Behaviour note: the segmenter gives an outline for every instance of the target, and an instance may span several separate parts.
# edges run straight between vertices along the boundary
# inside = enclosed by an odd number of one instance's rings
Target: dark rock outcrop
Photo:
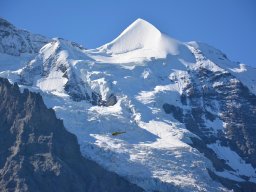
[[[221,141],[223,145],[228,145],[233,150],[237,152],[246,162],[250,163],[256,168],[256,119],[255,120],[256,112],[256,96],[251,93],[242,83],[229,73],[215,73],[209,70],[203,68],[193,74],[195,78],[192,86],[194,91],[193,95],[188,96],[187,99],[192,107],[191,115],[196,122],[200,131],[205,131],[204,116],[212,121],[213,119],[217,117],[227,124],[224,130],[217,135],[217,137],[210,134],[203,133],[203,140],[208,141],[208,143],[214,143],[217,139]],[[215,116],[207,111],[208,108],[220,115],[215,115]],[[206,87],[203,90],[202,87]],[[193,110],[197,108],[197,111]]]
[[[18,29],[10,23],[4,19],[0,18],[0,51],[1,53],[5,53],[11,55],[18,56],[23,53],[38,53],[41,47],[45,45],[45,44],[49,42],[49,39],[41,35],[33,34],[29,32],[24,30]]]
[[[31,191],[35,192],[44,191],[50,192],[51,191],[77,191],[90,191],[94,192],[101,191],[143,191],[138,187],[128,182],[114,173],[109,172],[104,169],[94,162],[86,159],[82,157],[79,148],[76,137],[70,133],[66,131],[61,120],[57,119],[53,110],[47,108],[43,102],[42,97],[38,94],[30,92],[26,89],[21,93],[17,84],[12,85],[5,79],[0,78],[0,191]]]
[[[103,100],[101,95],[98,93],[92,90],[90,95],[87,91],[88,88],[84,84],[82,80],[78,80],[75,78],[73,77],[76,75],[72,75],[69,77],[67,77],[68,81],[66,84],[64,88],[65,90],[72,99],[74,101],[78,102],[84,100],[85,100],[91,103],[92,105],[103,106],[107,107],[115,105],[117,102],[117,98],[114,94],[110,94],[108,98],[105,100]]]
[[[170,104],[166,103],[164,105],[163,103],[163,108],[166,114],[172,114],[174,118],[181,122],[183,122],[183,110],[180,108]]]
[[[221,146],[226,146],[233,150],[248,163],[249,163],[256,167],[256,115],[256,96],[251,93],[243,84],[228,72],[214,72],[203,67],[196,70],[191,70],[189,71],[191,83],[182,91],[186,94],[181,94],[181,99],[183,104],[191,108],[184,110],[180,107],[166,103],[162,106],[165,113],[170,114],[177,120],[185,125],[187,129],[199,137],[201,139],[191,138],[192,142],[191,146],[197,149],[202,153],[210,160],[217,171],[229,170],[234,171],[224,160],[218,158],[214,151],[206,145],[220,142]],[[222,177],[218,176],[212,172],[208,172],[212,177],[220,182],[225,186],[236,191],[254,191],[256,187],[255,183],[251,182],[247,179],[243,182],[235,182]],[[213,121],[218,118],[224,122],[226,126],[215,131],[210,127],[207,124],[206,120]]]

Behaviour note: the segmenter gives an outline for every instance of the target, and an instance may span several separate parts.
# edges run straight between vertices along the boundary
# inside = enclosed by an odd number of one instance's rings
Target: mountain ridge
[[[54,39],[49,43],[43,46],[33,59],[29,59],[25,66],[16,71],[2,71],[0,75],[18,83],[21,88],[28,88],[32,91],[40,92],[47,106],[53,108],[59,118],[63,119],[65,127],[77,136],[82,154],[98,163],[109,170],[115,172],[148,191],[168,191],[172,190],[191,191],[227,191],[231,188],[235,191],[243,191],[254,190],[256,181],[255,164],[255,131],[256,123],[253,117],[256,113],[256,104],[255,69],[247,66],[230,61],[224,53],[205,44],[196,42],[183,43],[176,40],[166,42],[162,47],[161,32],[149,23],[140,19],[131,24],[121,35],[111,42],[96,49],[84,49],[66,40]],[[168,51],[165,45],[174,46],[177,52]],[[142,31],[146,31],[145,39],[137,36]],[[117,41],[119,45],[111,53],[111,49]],[[124,133],[117,136],[112,135],[117,132]],[[157,51],[160,46],[161,55]],[[128,39],[129,43],[122,44]],[[150,37],[153,33],[152,42]]]
[[[32,54],[33,53],[37,53],[44,44],[48,43],[50,39],[38,34],[32,34],[27,31],[18,29],[10,23],[4,19],[0,18],[0,36],[1,34],[0,52],[6,53],[11,55],[18,56],[23,53],[28,53]]]

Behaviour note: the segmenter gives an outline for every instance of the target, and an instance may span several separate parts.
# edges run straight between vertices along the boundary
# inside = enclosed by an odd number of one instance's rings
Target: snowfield
[[[210,160],[196,149],[190,146],[192,137],[198,138],[198,136],[187,130],[184,125],[178,121],[170,114],[165,113],[162,106],[166,103],[181,107],[185,110],[190,110],[190,105],[182,106],[181,95],[191,82],[192,77],[188,74],[188,70],[196,70],[203,66],[213,72],[229,72],[246,85],[252,93],[256,94],[256,70],[242,64],[239,65],[226,59],[221,52],[205,44],[193,42],[183,43],[168,37],[162,33],[151,24],[139,18],[127,28],[113,41],[95,49],[86,50],[68,41],[61,39],[55,39],[41,48],[38,54],[21,57],[0,54],[0,76],[8,78],[13,82],[18,82],[22,79],[21,89],[26,88],[41,93],[47,106],[54,109],[58,118],[62,119],[66,128],[77,136],[83,155],[97,162],[104,167],[123,176],[148,191],[159,191],[163,192],[176,191],[230,191],[219,183],[212,180],[207,170],[210,170],[223,177],[236,181],[245,181],[241,176],[248,176],[251,182],[256,183],[256,175],[255,170],[251,165],[244,162],[239,155],[230,149],[219,144],[212,144],[208,145],[219,157],[227,162],[236,171],[226,171],[220,172],[216,171]],[[114,105],[106,106],[93,105],[87,100],[74,101],[67,91],[66,83],[71,83],[72,87],[71,92],[85,96],[95,93],[100,95],[102,100],[107,101],[113,93],[118,100]],[[210,129],[211,133],[216,135],[218,131],[225,129],[225,123],[220,119],[210,121],[205,119],[206,125]],[[205,61],[203,64],[196,62],[201,59]],[[218,87],[222,82],[213,84]],[[212,112],[217,114],[216,110]]]

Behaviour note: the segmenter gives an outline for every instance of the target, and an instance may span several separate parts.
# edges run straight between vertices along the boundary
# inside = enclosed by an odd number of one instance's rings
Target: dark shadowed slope
[[[57,119],[52,109],[47,109],[40,95],[25,90],[22,94],[16,84],[12,85],[6,79],[0,78],[0,191],[31,191],[35,192],[42,191],[77,191],[91,191],[95,192],[100,191],[143,191],[138,187],[129,183],[115,174],[105,170],[95,163],[82,157],[80,153],[78,144],[75,136],[66,131],[61,120]]]

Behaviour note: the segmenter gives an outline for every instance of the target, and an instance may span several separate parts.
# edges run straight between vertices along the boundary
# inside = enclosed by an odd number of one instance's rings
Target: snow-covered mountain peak
[[[112,41],[96,49],[99,51],[100,55],[96,55],[95,60],[100,62],[113,63],[142,63],[153,58],[165,58],[169,55],[178,55],[182,52],[186,51],[187,47],[182,43],[162,33],[154,26],[148,22],[142,19],[138,19],[129,26],[116,38]],[[93,54],[98,51],[93,50]]]
[[[48,66],[47,68],[49,71],[52,67],[61,66],[69,60],[93,60],[90,58],[86,56],[88,55],[84,54],[85,48],[84,48],[80,45],[71,41],[66,40],[61,38],[53,38],[50,42],[44,45],[40,50],[38,55],[30,62],[29,61],[29,66],[34,67],[38,65],[42,66]]]
[[[18,50],[21,41],[18,37],[26,37],[22,30],[14,30],[15,37],[7,36],[10,40],[6,42],[0,56],[0,76],[18,83],[21,88],[25,87],[41,93],[48,107],[52,107],[56,112],[57,116],[62,119],[66,128],[77,136],[82,153],[110,170],[127,178],[148,191],[228,191],[225,187],[240,191],[245,188],[255,189],[256,183],[255,169],[256,165],[256,136],[252,134],[256,124],[256,102],[255,69],[229,60],[224,53],[204,43],[194,42],[183,43],[166,36],[151,24],[139,18],[127,28],[114,40],[98,48],[87,50],[75,43],[61,38],[55,38],[48,41],[33,56],[20,66],[9,68],[9,63],[17,63],[14,57],[19,58],[30,49],[20,50],[21,56],[14,56],[13,51]],[[11,50],[13,41],[17,44],[17,49]],[[11,28],[2,26],[7,30]]]
[[[158,44],[161,38],[161,32],[151,24],[146,21],[141,19],[138,19],[129,26],[115,39],[111,42],[107,44],[107,48],[114,54],[127,53],[125,52],[133,51],[135,50],[144,48],[145,49],[151,49]]]

